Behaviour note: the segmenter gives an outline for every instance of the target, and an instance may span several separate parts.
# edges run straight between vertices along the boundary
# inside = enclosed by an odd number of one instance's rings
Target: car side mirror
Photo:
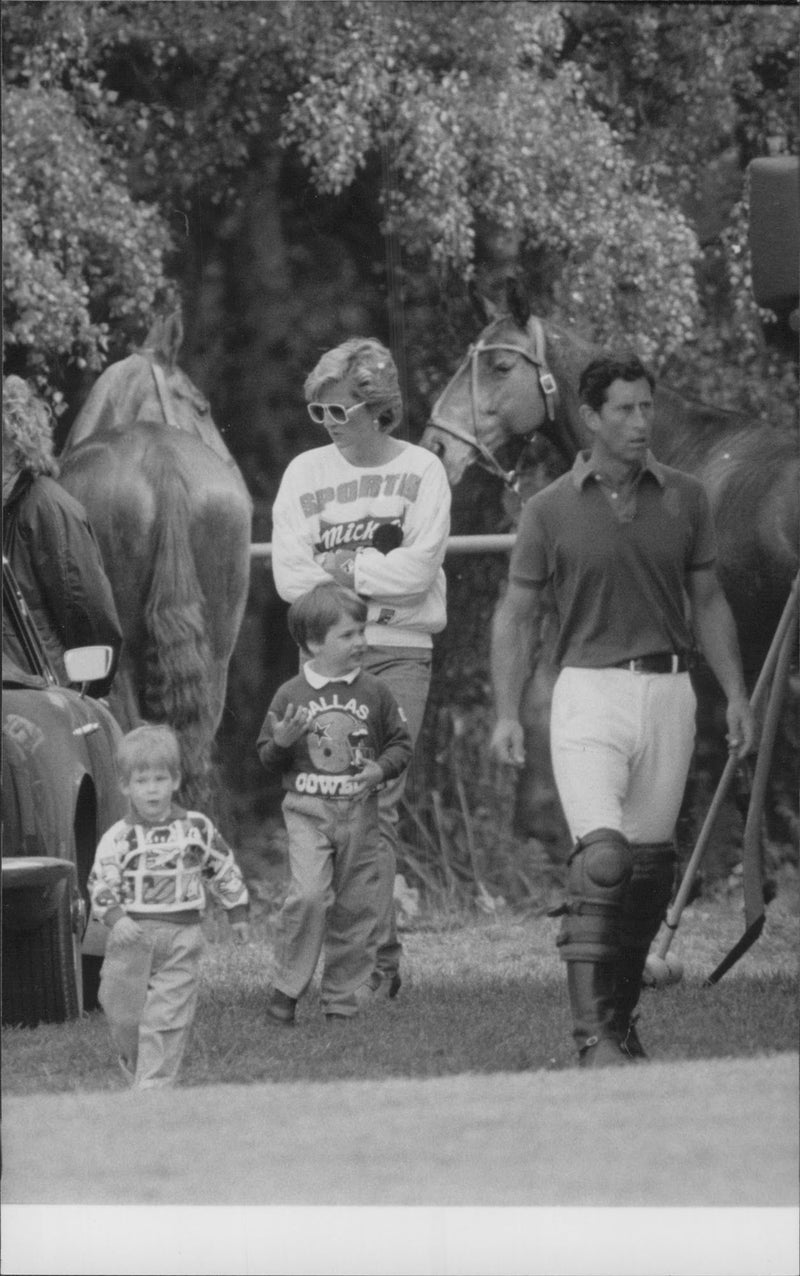
[[[113,649],[106,645],[95,645],[70,649],[64,652],[64,665],[70,682],[81,684],[81,694],[85,692],[86,684],[104,679],[110,671],[113,658]]]

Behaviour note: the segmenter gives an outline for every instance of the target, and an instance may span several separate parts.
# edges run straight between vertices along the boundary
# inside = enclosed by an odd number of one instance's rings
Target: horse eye
[[[431,444],[431,451],[440,458],[445,454],[445,446],[443,442],[437,440]]]

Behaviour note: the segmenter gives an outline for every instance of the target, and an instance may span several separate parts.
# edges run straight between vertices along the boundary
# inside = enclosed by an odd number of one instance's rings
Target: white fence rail
[[[510,550],[514,543],[516,537],[512,534],[477,534],[471,535],[450,536],[448,540],[446,552],[448,556],[455,554],[474,554],[488,552],[505,552]],[[267,561],[271,561],[272,547],[270,542],[256,542],[251,545],[251,558]]]

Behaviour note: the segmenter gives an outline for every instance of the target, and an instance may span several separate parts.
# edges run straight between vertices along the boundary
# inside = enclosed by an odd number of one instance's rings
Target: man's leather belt
[[[612,667],[625,669],[633,672],[671,674],[686,672],[690,667],[687,655],[664,652],[649,654],[633,659],[616,662]]]

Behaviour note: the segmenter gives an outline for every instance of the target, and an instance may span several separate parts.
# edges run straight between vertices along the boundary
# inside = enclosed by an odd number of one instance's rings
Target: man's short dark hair
[[[339,585],[333,581],[319,584],[296,600],[290,607],[288,615],[288,626],[290,634],[301,650],[309,651],[308,642],[323,643],[330,629],[345,615],[360,623],[365,623],[367,616],[367,604],[353,592]]]
[[[620,380],[631,382],[646,378],[652,393],[655,388],[655,377],[635,354],[629,354],[601,356],[595,359],[584,368],[579,378],[579,397],[581,402],[587,404],[594,412],[599,412],[606,400],[608,390],[613,381]]]

